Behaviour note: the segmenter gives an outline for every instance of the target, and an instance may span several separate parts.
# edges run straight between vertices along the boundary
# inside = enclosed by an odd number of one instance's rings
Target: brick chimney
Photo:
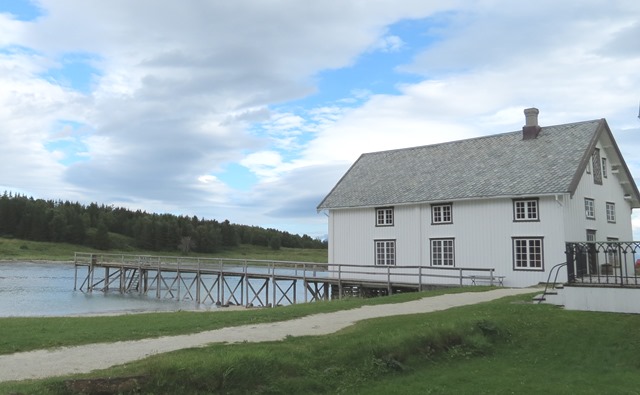
[[[538,124],[538,118],[539,110],[536,108],[528,108],[524,110],[526,122],[522,129],[523,131],[523,140],[528,140],[537,138],[541,128]]]

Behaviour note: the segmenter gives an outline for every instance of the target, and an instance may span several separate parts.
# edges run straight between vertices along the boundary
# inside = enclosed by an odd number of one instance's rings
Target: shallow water
[[[90,294],[79,291],[74,291],[74,265],[65,263],[41,263],[11,262],[9,263],[0,263],[0,317],[21,317],[87,315],[114,314],[132,312],[148,312],[190,310],[206,310],[215,309],[215,306],[199,305],[192,301],[178,301],[167,299],[158,299],[153,296],[139,295],[123,295],[117,292],[106,293],[94,292]],[[79,268],[78,277],[80,283],[86,274]]]

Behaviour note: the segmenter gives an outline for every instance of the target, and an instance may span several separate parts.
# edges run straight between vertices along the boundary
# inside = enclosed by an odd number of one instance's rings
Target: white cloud
[[[375,43],[372,49],[384,52],[395,52],[401,50],[405,44],[401,38],[395,35],[390,35],[381,38],[377,43]]]
[[[271,179],[277,176],[282,170],[278,168],[283,165],[282,158],[280,154],[274,151],[259,151],[261,152],[256,152],[249,155],[240,161],[240,164],[244,166],[261,178]]]
[[[640,86],[640,56],[637,45],[640,3],[624,1],[553,1],[521,2],[486,0],[476,2],[374,1],[297,2],[293,1],[176,2],[138,1],[80,2],[69,0],[40,0],[45,15],[32,22],[19,22],[0,14],[0,45],[13,48],[0,53],[0,172],[3,184],[38,196],[115,203],[151,211],[168,211],[216,218],[233,217],[260,224],[289,214],[302,226],[304,206],[317,199],[310,212],[356,158],[364,152],[426,144],[514,130],[522,126],[524,107],[538,106],[543,125],[606,117],[615,131],[635,128]],[[425,48],[398,71],[422,77],[398,87],[397,94],[383,94],[356,85],[349,96],[291,112],[274,107],[316,93],[322,72],[352,66],[362,54],[373,51],[391,55],[416,50],[416,40],[408,47],[406,38],[389,27],[404,18],[431,18],[419,33]],[[62,55],[72,52],[89,54],[100,73],[90,94],[84,95],[44,80],[41,73],[60,64]],[[76,121],[84,130],[71,135],[85,148],[83,160],[67,166],[60,164],[61,150],[48,151],[44,145],[58,137],[59,120]],[[240,163],[258,176],[260,181],[246,196],[225,185],[214,175],[230,163]],[[640,163],[634,151],[622,147],[630,162]],[[323,219],[310,214],[308,221],[316,227]],[[625,138],[626,146],[639,143],[636,136]]]

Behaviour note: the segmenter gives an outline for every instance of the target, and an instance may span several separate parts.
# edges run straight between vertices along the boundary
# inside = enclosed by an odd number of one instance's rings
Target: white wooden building
[[[546,281],[550,268],[565,261],[565,241],[632,240],[631,212],[640,206],[640,194],[605,119],[542,127],[538,126],[538,109],[526,109],[526,125],[519,131],[433,145],[364,154],[358,159],[319,205],[317,210],[329,212],[329,263],[355,265],[373,270],[382,266],[418,266],[426,268],[495,268],[495,276],[504,276],[504,286],[523,287]],[[561,272],[558,281],[566,281],[566,272]],[[437,278],[434,283],[448,282]]]

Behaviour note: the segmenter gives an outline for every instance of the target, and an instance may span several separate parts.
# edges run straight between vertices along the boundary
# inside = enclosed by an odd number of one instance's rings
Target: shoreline
[[[68,264],[72,264],[75,262],[72,260],[62,260],[40,259],[28,259],[14,258],[16,259],[1,258],[0,260],[0,264],[7,263],[35,263],[33,264],[42,263],[48,263],[52,264],[61,263]]]
[[[57,315],[43,315],[21,316],[17,315],[11,316],[0,316],[0,320],[4,319],[25,318],[76,318],[109,317],[130,315],[153,314],[163,314],[184,312],[191,313],[216,313],[228,311],[246,311],[257,309],[238,305],[222,307],[213,305],[215,306],[209,306],[205,309],[195,309],[191,310],[187,309],[165,310],[134,310],[112,311],[97,313],[77,313]]]

